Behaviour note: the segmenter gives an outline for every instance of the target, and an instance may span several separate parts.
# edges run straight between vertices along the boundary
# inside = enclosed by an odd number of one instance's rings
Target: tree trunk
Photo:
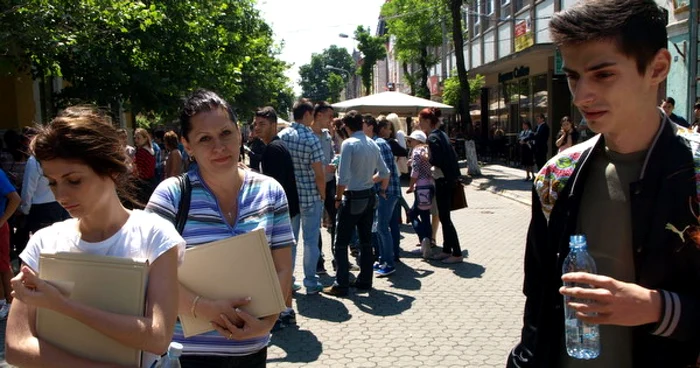
[[[453,41],[455,49],[456,63],[458,77],[460,84],[460,99],[457,108],[457,110],[462,119],[462,131],[467,135],[468,139],[472,139],[473,129],[469,108],[471,99],[470,92],[470,88],[466,69],[463,49],[462,22],[462,0],[450,0],[450,10],[452,18],[452,25]]]
[[[427,64],[428,56],[428,52],[427,47],[422,47],[420,51],[419,63],[420,69],[420,82],[418,92],[419,97],[430,99],[430,91],[427,84],[429,71]]]
[[[473,126],[470,113],[470,103],[471,99],[470,92],[470,88],[465,63],[463,48],[464,44],[462,34],[462,0],[450,0],[449,4],[452,20],[452,26],[453,40],[455,51],[457,72],[460,85],[459,102],[457,108],[458,113],[461,118],[461,127],[468,140],[465,144],[465,151],[468,169],[469,174],[473,176],[481,174],[474,142],[472,141],[473,137]]]
[[[414,97],[416,93],[415,88],[415,79],[413,75],[409,72],[408,68],[408,64],[405,60],[402,64],[402,66],[404,73],[404,77],[409,84],[410,90],[410,94]]]

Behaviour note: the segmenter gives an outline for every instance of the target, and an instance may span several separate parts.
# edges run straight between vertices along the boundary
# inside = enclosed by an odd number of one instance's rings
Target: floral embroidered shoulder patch
[[[546,165],[542,168],[536,176],[534,183],[535,188],[539,198],[543,212],[548,222],[552,210],[561,193],[574,172],[578,164],[583,153],[594,146],[598,142],[599,136],[596,136],[583,143],[571,147],[560,153],[548,161]]]
[[[670,231],[678,235],[683,243],[686,244],[686,239],[692,241],[695,246],[700,248],[700,217],[696,214],[695,209],[700,201],[700,134],[696,133],[689,129],[681,127],[678,127],[678,135],[687,140],[693,154],[694,173],[696,186],[696,194],[695,198],[689,198],[689,210],[693,217],[697,219],[698,225],[690,225],[680,230],[670,223],[667,223],[665,228]],[[679,251],[682,247],[676,250]]]

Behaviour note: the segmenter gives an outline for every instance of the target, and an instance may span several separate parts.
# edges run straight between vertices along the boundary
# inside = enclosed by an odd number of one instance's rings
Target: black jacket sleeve
[[[389,139],[388,142],[394,156],[397,157],[407,157],[408,155],[408,150],[400,145],[396,139]]]
[[[532,204],[532,216],[527,235],[524,265],[524,283],[523,292],[526,297],[525,307],[520,341],[513,349],[508,357],[507,368],[517,368],[538,367],[536,360],[537,346],[537,335],[540,323],[540,313],[543,307],[543,296],[546,291],[543,287],[546,283],[546,265],[551,263],[547,260],[551,257],[547,252],[548,246],[547,221],[542,210],[538,194],[533,187]]]
[[[431,165],[441,168],[443,164],[444,160],[444,154],[440,142],[438,134],[431,134],[428,138],[429,157],[429,161]]]

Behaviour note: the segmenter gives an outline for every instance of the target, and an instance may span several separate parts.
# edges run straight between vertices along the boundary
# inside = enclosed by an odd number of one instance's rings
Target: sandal
[[[440,253],[433,255],[429,258],[432,260],[436,260],[441,261],[448,258],[452,257],[452,255],[448,253],[446,253],[440,252]]]

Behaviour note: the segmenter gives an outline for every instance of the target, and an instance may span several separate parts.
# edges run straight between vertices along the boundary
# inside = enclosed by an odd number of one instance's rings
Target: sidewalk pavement
[[[486,190],[531,207],[532,201],[532,181],[524,181],[525,175],[524,170],[496,164],[490,164],[481,167],[482,175],[477,177],[469,177],[466,181],[472,186],[479,190]],[[466,168],[462,168],[462,174],[467,175]],[[466,165],[460,165],[461,168]]]
[[[448,266],[434,261],[427,262],[409,252],[416,249],[417,238],[410,226],[401,226],[402,262],[398,264],[396,273],[386,278],[374,279],[374,289],[369,293],[356,293],[353,289],[348,298],[337,298],[321,294],[307,295],[302,291],[294,295],[298,326],[286,328],[274,334],[268,354],[269,367],[466,367],[503,367],[508,353],[520,337],[524,298],[522,294],[522,264],[526,231],[529,219],[529,207],[470,185],[465,187],[470,208],[452,212],[452,217],[464,251],[468,250],[469,255],[462,264]],[[326,255],[326,268],[331,272],[328,232],[323,231],[324,251]],[[325,276],[321,279],[324,285],[331,285],[333,278]],[[302,251],[298,251],[297,264],[301,264]],[[303,277],[299,266],[296,273],[297,279]],[[442,244],[442,233],[438,232],[438,244]],[[410,194],[406,198],[411,204],[414,197]]]

